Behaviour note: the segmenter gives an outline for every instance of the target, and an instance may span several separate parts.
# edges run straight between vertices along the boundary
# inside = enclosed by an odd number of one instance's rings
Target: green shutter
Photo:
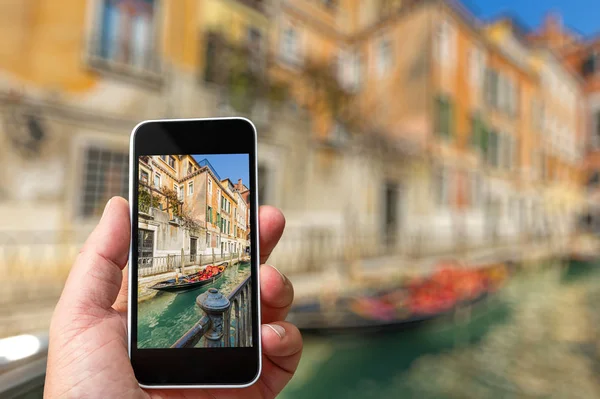
[[[480,139],[480,147],[483,154],[486,154],[488,150],[490,143],[489,145],[490,137],[490,133],[483,122],[481,120],[480,123],[480,128],[479,126],[481,138]]]
[[[445,96],[438,96],[436,99],[436,122],[435,124],[436,132],[443,137],[448,137],[452,136],[453,118],[453,113],[451,101]]]
[[[471,122],[470,143],[473,148],[479,148],[480,143],[479,130],[479,118],[476,116],[472,117],[471,118]]]
[[[498,144],[499,140],[498,133],[494,131],[490,131],[489,134],[489,144],[488,149],[489,161],[492,166],[497,167],[498,165]]]

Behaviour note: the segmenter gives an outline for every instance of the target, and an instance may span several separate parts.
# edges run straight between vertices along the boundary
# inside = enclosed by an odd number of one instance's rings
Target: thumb
[[[107,204],[100,222],[88,238],[76,260],[69,275],[58,305],[68,308],[76,308],[77,310],[98,308],[103,309],[109,309],[113,304],[120,289],[122,277],[122,270],[126,265],[128,257],[130,236],[130,223],[129,210],[127,201],[119,197],[114,197]]]

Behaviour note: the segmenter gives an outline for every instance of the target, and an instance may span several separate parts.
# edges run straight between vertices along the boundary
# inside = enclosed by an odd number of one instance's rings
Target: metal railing
[[[568,242],[568,237],[544,234],[523,234],[503,235],[481,234],[461,235],[456,232],[449,232],[437,235],[428,233],[378,234],[371,232],[362,233],[340,232],[316,228],[305,228],[286,231],[271,256],[270,262],[277,265],[287,274],[301,274],[321,271],[329,268],[331,264],[349,264],[355,260],[395,256],[414,261],[435,257],[446,257],[469,256],[485,251],[497,251],[522,250],[528,246],[546,246],[566,250],[564,245],[558,244]]]
[[[138,277],[146,277],[175,271],[178,267],[201,266],[211,264],[222,261],[227,261],[240,260],[244,255],[241,253],[226,253],[220,254],[213,253],[208,255],[206,254],[195,254],[179,255],[170,255],[155,257],[142,257],[138,258]]]
[[[249,347],[253,345],[252,338],[252,329],[251,310],[252,306],[251,295],[251,276],[249,276],[231,291],[226,297],[216,289],[212,288],[206,293],[199,296],[196,300],[196,305],[205,313],[198,322],[173,344],[171,348],[194,348],[204,338],[203,347]],[[205,300],[210,297],[210,301]]]

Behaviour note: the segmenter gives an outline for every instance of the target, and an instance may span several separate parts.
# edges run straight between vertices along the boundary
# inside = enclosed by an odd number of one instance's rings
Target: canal
[[[218,288],[225,296],[229,293],[250,274],[249,262],[233,265],[227,268],[223,277],[214,283],[192,291],[180,293],[159,292],[156,296],[139,304],[138,323],[138,340],[140,348],[165,348],[169,347],[201,318],[201,312],[195,304],[196,297],[211,288]]]
[[[600,397],[600,338],[600,262],[547,265],[515,276],[502,291],[487,303],[451,318],[416,329],[373,335],[305,336],[305,348],[302,361],[296,376],[280,397],[284,399],[327,398],[540,398],[587,398]]]

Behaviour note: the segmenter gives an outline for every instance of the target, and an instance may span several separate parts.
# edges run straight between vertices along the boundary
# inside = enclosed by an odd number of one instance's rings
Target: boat
[[[161,281],[149,287],[151,289],[168,292],[183,292],[193,290],[213,283],[222,277],[228,264],[227,262],[223,262],[217,265],[209,265],[203,268],[202,270],[195,273],[179,277]]]
[[[397,287],[371,292],[363,292],[356,295],[341,295],[335,302],[328,305],[317,300],[294,306],[288,318],[290,322],[295,323],[302,332],[311,333],[361,333],[403,329],[417,326],[423,323],[448,317],[452,317],[457,309],[474,306],[485,301],[501,286],[507,277],[505,265],[486,265],[475,269],[467,270],[445,267],[428,277],[415,280]]]

